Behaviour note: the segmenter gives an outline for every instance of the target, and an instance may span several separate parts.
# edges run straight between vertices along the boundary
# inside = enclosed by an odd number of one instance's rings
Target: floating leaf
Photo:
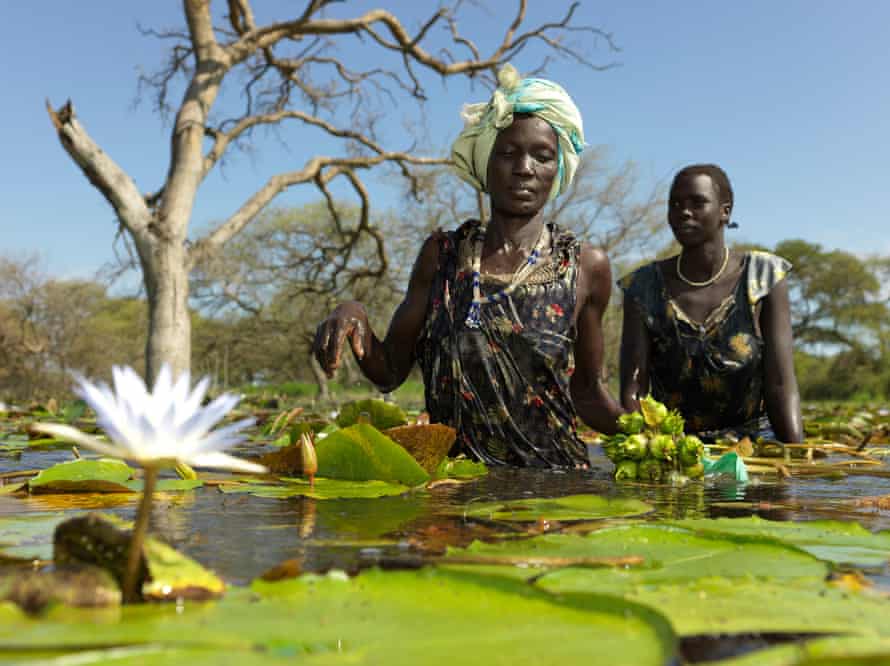
[[[302,496],[321,500],[345,498],[373,498],[404,494],[410,490],[406,485],[375,480],[367,481],[351,481],[316,477],[313,485],[304,479],[282,478],[280,484],[273,484],[248,481],[219,484],[219,489],[226,494],[244,493],[267,498],[286,498]]]
[[[368,415],[370,424],[379,430],[383,430],[402,425],[407,424],[407,417],[402,409],[396,405],[377,399],[364,399],[344,404],[341,408],[336,423],[341,428],[352,426],[359,422],[359,418],[364,412]]]
[[[40,650],[76,654],[78,661],[124,658],[124,663],[223,663],[256,664],[305,662],[331,664],[454,664],[456,652],[462,665],[590,663],[592,654],[598,662],[619,666],[646,666],[670,663],[678,643],[670,625],[658,613],[636,603],[597,594],[553,596],[521,583],[463,572],[430,571],[385,573],[371,570],[352,580],[339,575],[307,576],[274,583],[255,582],[251,590],[234,590],[215,604],[155,605],[120,609],[122,621],[96,622],[96,614],[76,609],[61,609],[40,622],[6,612],[0,617],[0,657],[14,661],[26,655],[32,658]],[[166,649],[155,658],[141,650],[160,646]]]
[[[180,553],[171,547],[153,538],[147,538],[144,549],[150,578],[142,585],[142,596],[149,601],[188,599],[201,600],[221,597],[225,590],[225,583],[214,574],[190,558]]]
[[[858,524],[835,521],[815,521],[789,522],[769,521],[756,516],[742,518],[700,519],[672,521],[672,524],[688,528],[700,533],[744,535],[773,538],[794,545],[825,561],[863,566],[884,566],[890,559],[890,532],[872,533]]]
[[[610,570],[565,569],[551,573],[538,580],[537,584],[556,593],[595,591],[599,593],[620,593],[626,598],[649,606],[668,616],[680,635],[784,632],[857,634],[872,635],[886,632],[886,599],[832,589],[822,581],[733,577],[700,577],[675,583],[648,585],[626,579],[621,581],[619,587],[612,586],[603,574]],[[740,561],[739,567],[744,568],[744,561]]]
[[[57,464],[39,473],[28,482],[29,491],[36,494],[63,493],[133,493],[142,491],[143,483],[142,479],[132,479],[133,470],[122,461],[111,459],[103,459],[93,460],[81,459]],[[160,492],[170,492],[191,490],[202,486],[203,482],[198,479],[159,479],[155,489]]]
[[[405,449],[430,475],[434,474],[447,455],[456,438],[456,429],[443,424],[419,424],[417,425],[406,425],[388,429],[383,433]]]
[[[589,572],[601,582],[604,589],[623,592],[636,586],[683,582],[709,576],[723,576],[729,578],[805,578],[821,582],[828,573],[828,566],[814,557],[793,547],[756,537],[726,537],[696,534],[689,530],[651,524],[632,524],[601,529],[586,535],[556,534],[489,544],[477,542],[465,550],[451,549],[448,554],[459,556],[463,552],[482,557],[524,556],[542,558],[568,558],[585,557],[600,558],[638,556],[643,558],[645,564],[642,568]]]
[[[400,446],[369,424],[357,424],[337,431],[317,442],[318,475],[333,479],[362,480],[378,480],[396,482],[411,486],[415,486],[426,482],[430,475]]]
[[[178,479],[168,478],[158,480],[155,487],[155,492],[177,492],[194,490],[203,486],[203,482],[199,479]],[[140,479],[137,479],[126,482],[126,487],[135,492],[141,492],[145,483]]]
[[[509,501],[501,501],[469,504],[466,508],[463,515],[502,521],[571,520],[587,520],[614,517],[637,515],[652,511],[652,506],[635,499],[610,499],[597,495],[583,494],[552,498],[533,498]]]
[[[437,468],[433,476],[436,479],[454,478],[455,479],[469,479],[484,476],[488,474],[488,470],[484,463],[473,461],[463,457],[456,458],[447,458],[442,461]]]
[[[77,492],[133,492],[126,484],[133,474],[133,470],[123,461],[111,459],[103,459],[93,460],[82,459],[60,463],[42,471],[28,482],[29,490],[34,493]]]

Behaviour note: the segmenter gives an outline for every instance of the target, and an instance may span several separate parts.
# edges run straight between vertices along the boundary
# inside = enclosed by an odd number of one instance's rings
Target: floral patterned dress
[[[619,283],[625,294],[625,308],[631,303],[639,309],[651,339],[650,382],[651,394],[671,408],[678,409],[686,420],[688,430],[711,440],[723,434],[773,437],[763,398],[764,374],[763,341],[758,322],[758,304],[787,274],[791,266],[785,259],[765,252],[753,251],[746,253],[741,277],[732,293],[701,322],[692,321],[668,294],[662,273],[656,263],[648,264],[621,279]]]
[[[472,298],[470,255],[472,247],[469,237],[480,222],[471,220],[441,237],[439,251],[439,269],[432,290],[424,327],[416,352],[425,383],[426,407],[432,421],[450,425],[459,431],[454,453],[463,452],[486,463],[538,467],[572,466],[587,463],[586,446],[577,438],[574,409],[569,393],[569,382],[574,366],[573,352],[575,336],[574,317],[578,260],[580,244],[573,235],[549,224],[551,244],[550,260],[539,264],[514,291],[497,302],[481,306],[480,327],[468,328],[465,321]],[[491,276],[483,276],[481,288],[486,295],[504,288],[505,282]]]

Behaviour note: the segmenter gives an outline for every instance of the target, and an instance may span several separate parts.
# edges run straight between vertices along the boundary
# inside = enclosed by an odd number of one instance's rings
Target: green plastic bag
[[[732,451],[724,454],[715,460],[703,459],[704,472],[706,476],[725,474],[739,482],[748,482],[748,475],[746,467],[741,457],[736,452]]]

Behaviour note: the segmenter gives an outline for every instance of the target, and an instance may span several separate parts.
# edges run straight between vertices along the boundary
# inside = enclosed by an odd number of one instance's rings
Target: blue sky
[[[849,3],[794,0],[735,3],[685,2],[584,2],[577,18],[612,33],[621,53],[591,47],[590,56],[600,62],[618,61],[619,67],[596,73],[571,63],[557,62],[547,72],[569,90],[583,112],[588,143],[608,145],[613,161],[637,160],[646,182],[667,181],[676,169],[690,162],[711,161],[721,164],[731,176],[736,194],[737,239],[771,245],[784,238],[799,237],[861,254],[890,252],[886,187],[890,149],[890,52],[885,31],[890,23],[890,3],[858,0]],[[99,144],[133,176],[142,191],[156,190],[167,168],[169,128],[153,113],[149,101],[136,105],[138,71],[153,71],[163,60],[163,44],[138,32],[137,24],[158,29],[182,24],[180,3],[170,0],[147,2],[32,0],[5,6],[6,31],[0,47],[4,160],[0,160],[1,254],[42,253],[47,271],[55,275],[88,277],[113,255],[114,215],[63,151],[43,109],[47,97],[56,107],[71,97],[79,118]],[[192,225],[193,232],[229,215],[271,175],[301,166],[315,138],[302,136],[292,127],[281,132],[289,147],[273,136],[257,144],[255,153],[237,155],[200,190]],[[445,147],[460,129],[459,108],[466,101],[482,101],[483,93],[455,80],[445,84],[429,77],[428,125],[438,146]],[[369,2],[336,3],[334,15],[355,14],[377,4],[405,17],[409,27],[437,6],[432,1]],[[489,0],[490,15],[473,14],[464,31],[484,43],[494,38],[488,26],[512,19],[513,2]],[[400,126],[410,105],[388,110],[388,138],[398,148],[407,144]],[[282,15],[283,8],[303,4],[276,0],[253,0],[258,17]],[[375,198],[385,206],[396,202],[395,193],[379,177],[367,180]],[[531,0],[533,20],[555,15],[567,2]],[[278,203],[299,203],[316,197],[311,188],[290,193]],[[342,49],[346,58],[367,52],[349,44]],[[514,61],[520,71],[533,67],[537,59]]]

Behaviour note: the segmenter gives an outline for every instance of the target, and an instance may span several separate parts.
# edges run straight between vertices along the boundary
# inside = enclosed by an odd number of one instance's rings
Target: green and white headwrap
[[[487,191],[487,171],[488,163],[498,132],[512,124],[514,113],[532,114],[548,122],[558,136],[558,172],[549,196],[550,201],[567,189],[577,169],[584,146],[583,123],[580,113],[570,96],[560,85],[544,79],[532,78],[521,79],[516,69],[508,63],[498,73],[499,86],[494,92],[489,102],[465,105],[461,114],[465,122],[465,127],[453,145],[451,155],[456,173],[477,189]]]

